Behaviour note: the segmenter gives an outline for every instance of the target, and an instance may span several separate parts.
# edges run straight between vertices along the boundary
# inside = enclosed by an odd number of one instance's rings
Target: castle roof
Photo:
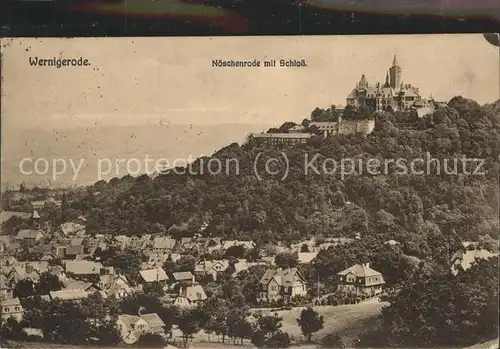
[[[305,138],[303,139],[311,138],[312,135],[309,133],[261,133],[259,134],[253,134],[254,139],[255,138],[292,138],[290,139],[299,138]]]
[[[376,276],[381,275],[381,273],[369,267],[369,265],[365,264],[356,264],[338,273],[338,275],[348,275],[346,274],[352,273],[357,277],[363,277]]]
[[[392,65],[395,66],[399,66],[396,54],[394,54],[393,61]]]

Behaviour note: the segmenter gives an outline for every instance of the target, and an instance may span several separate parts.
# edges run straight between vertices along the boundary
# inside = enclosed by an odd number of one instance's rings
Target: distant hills
[[[206,125],[165,125],[86,127],[51,129],[22,129],[10,134],[2,134],[2,189],[11,186],[16,186],[24,182],[28,187],[33,186],[47,187],[74,186],[94,183],[98,180],[97,171],[98,159],[108,159],[112,162],[121,159],[137,159],[145,169],[144,160],[147,155],[155,161],[165,157],[170,163],[176,159],[187,159],[190,155],[194,160],[201,155],[210,155],[215,151],[228,144],[235,142],[242,142],[247,134],[253,132],[262,132],[272,125],[248,124],[221,124],[212,126]],[[24,175],[20,172],[19,163],[24,158],[45,158],[51,163],[55,158],[72,159],[76,168],[80,159],[84,159],[80,173],[74,181],[72,177],[74,173],[69,163],[67,172],[54,181],[50,170],[46,175]],[[123,163],[118,174],[114,171],[104,179],[108,180],[115,176],[123,176],[127,174],[126,165]],[[34,169],[28,161],[23,168],[27,171]],[[103,168],[108,162],[102,160]],[[41,163],[40,168],[43,172],[44,168]],[[137,161],[131,161],[131,166]]]

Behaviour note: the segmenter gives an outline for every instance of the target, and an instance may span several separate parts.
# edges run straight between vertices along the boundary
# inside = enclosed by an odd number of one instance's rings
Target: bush
[[[165,344],[165,339],[160,335],[158,334],[146,333],[140,336],[138,341],[136,343],[138,347],[145,348],[162,348]]]
[[[321,348],[340,349],[346,348],[343,342],[341,337],[337,334],[332,333],[327,335],[321,340],[320,345]]]
[[[288,334],[286,332],[278,331],[278,332],[273,335],[273,336],[266,340],[265,345],[268,348],[288,348],[290,345],[290,338]]]

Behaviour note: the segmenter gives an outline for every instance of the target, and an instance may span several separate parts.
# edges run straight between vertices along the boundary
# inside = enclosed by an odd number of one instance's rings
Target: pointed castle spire
[[[389,77],[389,73],[387,70],[386,75],[386,79],[385,83],[383,87],[386,88],[386,87],[390,87]]]
[[[392,66],[399,66],[397,59],[397,58],[396,54],[394,54]]]

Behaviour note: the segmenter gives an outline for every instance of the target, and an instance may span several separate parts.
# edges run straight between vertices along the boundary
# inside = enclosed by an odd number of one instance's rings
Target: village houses
[[[338,289],[347,293],[362,296],[374,296],[382,293],[382,288],[385,283],[384,279],[381,273],[371,268],[368,262],[363,264],[356,264],[338,273],[337,272],[338,282]]]
[[[175,299],[173,304],[182,308],[187,308],[192,307],[206,300],[207,296],[202,286],[198,284],[194,284],[187,286],[182,286],[180,287],[178,296]]]
[[[27,246],[32,246],[45,237],[44,233],[40,230],[28,229],[23,229],[18,232],[18,233],[16,237],[16,240]]]
[[[1,314],[2,320],[7,320],[12,317],[13,318],[17,321],[19,322],[22,320],[23,316],[24,310],[18,298],[10,298],[8,299],[1,299],[0,302],[1,310]]]
[[[217,280],[217,275],[225,271],[229,268],[229,260],[225,259],[226,260],[221,260],[203,261],[196,263],[194,273],[196,276],[201,277],[208,275],[210,275],[214,281]]]
[[[268,269],[260,280],[259,301],[274,301],[283,300],[286,302],[290,301],[293,297],[300,296],[305,296],[307,293],[306,280],[297,268],[288,268],[286,269],[279,268],[275,269]]]
[[[163,268],[159,267],[157,268],[145,270],[141,270],[139,273],[143,281],[146,283],[158,282],[165,285],[166,283],[169,279],[166,273]]]
[[[133,315],[119,315],[117,321],[117,327],[124,342],[125,343],[130,345],[136,343],[141,335],[147,333],[164,335],[164,323],[156,313],[149,313],[151,314]]]

